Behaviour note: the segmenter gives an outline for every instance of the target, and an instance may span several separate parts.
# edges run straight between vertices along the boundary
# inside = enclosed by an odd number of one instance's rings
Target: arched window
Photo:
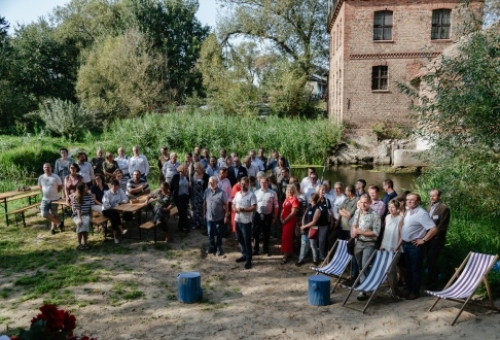
[[[373,40],[392,40],[393,16],[393,11],[376,11],[374,17],[374,23]]]
[[[432,24],[431,39],[450,39],[451,17],[451,10],[447,9],[439,9],[437,10],[433,10],[432,15]]]

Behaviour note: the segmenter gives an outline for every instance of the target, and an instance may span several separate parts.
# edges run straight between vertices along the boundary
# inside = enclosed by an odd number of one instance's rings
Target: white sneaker
[[[114,240],[115,244],[119,244],[119,241],[116,237]]]

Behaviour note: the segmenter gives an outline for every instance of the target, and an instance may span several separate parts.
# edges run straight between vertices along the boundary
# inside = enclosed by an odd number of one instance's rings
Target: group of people
[[[225,149],[221,149],[218,157],[209,154],[209,149],[196,147],[192,153],[186,153],[183,162],[179,161],[177,153],[161,147],[157,165],[160,172],[160,188],[151,194],[147,180],[150,168],[147,158],[134,145],[131,158],[126,156],[123,148],[118,148],[118,158],[110,152],[103,158],[103,149],[98,149],[96,157],[89,162],[85,153],[78,153],[76,162],[69,158],[67,149],[60,148],[61,158],[56,161],[53,174],[49,163],[44,165],[44,174],[38,179],[43,195],[41,214],[52,222],[52,234],[61,224],[51,207],[51,203],[62,189],[66,200],[71,205],[78,234],[79,249],[88,249],[87,239],[93,211],[101,213],[110,219],[116,243],[120,242],[119,235],[125,233],[116,206],[140,195],[149,194],[147,203],[155,201],[153,222],[164,231],[165,240],[169,240],[167,225],[171,210],[176,207],[179,215],[177,228],[182,232],[200,228],[207,233],[209,244],[207,252],[219,256],[223,254],[222,239],[232,231],[236,236],[242,254],[235,261],[243,262],[246,269],[252,268],[252,256],[260,255],[261,247],[264,255],[270,255],[270,236],[273,231],[281,231],[281,264],[286,264],[293,253],[295,240],[300,239],[300,250],[296,266],[302,266],[310,249],[315,266],[325,261],[329,248],[336,239],[356,239],[352,275],[367,274],[369,268],[363,269],[373,252],[378,249],[393,251],[402,248],[403,254],[391,276],[392,294],[398,294],[398,282],[405,282],[408,290],[407,300],[419,298],[424,256],[427,254],[428,286],[436,285],[438,280],[438,257],[444,245],[450,216],[449,209],[440,200],[440,190],[430,191],[431,206],[422,209],[420,195],[408,192],[398,197],[389,178],[383,182],[383,199],[378,185],[370,185],[365,192],[366,181],[359,179],[355,186],[327,180],[320,182],[314,168],[308,168],[308,175],[300,181],[291,175],[289,162],[273,149],[269,158],[264,156],[264,149],[252,150],[243,159],[243,165],[235,151],[228,155]],[[357,298],[365,299],[362,292]]]

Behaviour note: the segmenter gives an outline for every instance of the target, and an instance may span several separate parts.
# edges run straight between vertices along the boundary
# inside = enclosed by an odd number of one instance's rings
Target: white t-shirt
[[[254,205],[257,205],[257,200],[255,195],[253,192],[249,191],[243,196],[240,190],[235,196],[233,200],[233,204],[235,208],[248,208]],[[252,222],[253,212],[240,212],[235,214],[235,221],[241,223],[247,224]]]
[[[399,230],[398,226],[402,218],[403,217],[399,215],[393,218],[391,214],[386,216],[384,236],[381,246],[384,249],[390,251],[395,251],[396,248],[399,242]]]
[[[348,198],[344,195],[346,194],[342,194],[338,196],[335,196],[335,200],[331,202],[333,202],[332,206],[333,214],[335,219],[338,220],[340,216],[339,213],[340,205],[341,207],[342,203]]]
[[[60,177],[53,173],[49,176],[43,174],[39,177],[38,181],[38,185],[41,186],[42,195],[42,199],[45,200],[54,201],[59,199],[59,192],[58,187],[63,185]]]

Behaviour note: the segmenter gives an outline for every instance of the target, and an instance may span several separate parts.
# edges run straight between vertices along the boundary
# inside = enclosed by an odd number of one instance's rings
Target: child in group
[[[75,194],[72,199],[73,219],[77,227],[76,230],[78,238],[78,250],[87,250],[90,248],[87,242],[88,240],[88,236],[92,219],[92,212],[91,208],[94,203],[94,200],[91,194],[87,191],[87,186],[84,182],[80,182],[77,186]]]

